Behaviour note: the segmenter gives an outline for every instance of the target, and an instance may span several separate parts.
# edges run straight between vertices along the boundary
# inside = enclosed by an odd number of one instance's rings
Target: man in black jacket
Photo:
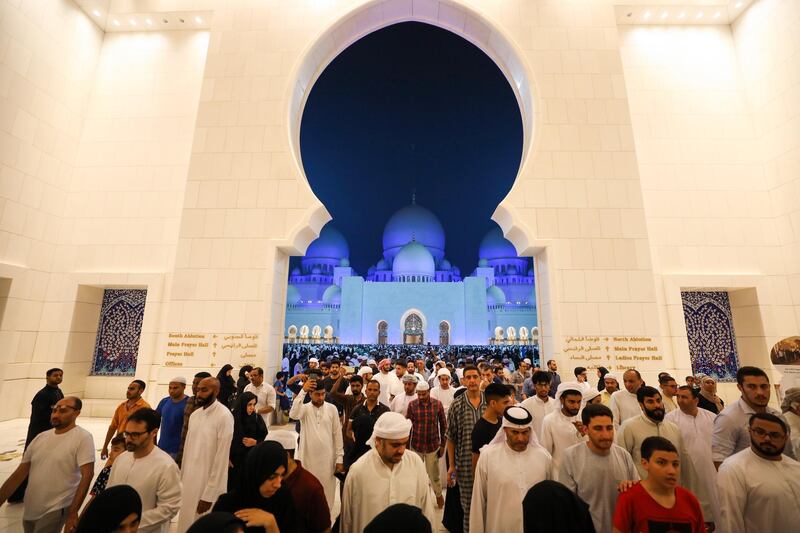
[[[51,408],[60,400],[64,398],[64,394],[59,387],[63,379],[63,370],[59,368],[52,368],[46,371],[46,385],[40,390],[35,395],[31,402],[31,413],[29,425],[25,443],[25,450],[36,436],[52,427],[50,422],[51,416]],[[18,503],[23,501],[24,496],[27,485],[27,478],[20,485],[14,493],[9,498],[9,503]]]

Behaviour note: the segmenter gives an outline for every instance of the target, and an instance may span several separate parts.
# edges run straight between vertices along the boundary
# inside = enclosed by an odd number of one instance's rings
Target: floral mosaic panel
[[[120,376],[135,376],[138,351],[143,321],[147,290],[134,289],[106,289],[104,293],[91,373],[93,375]]]
[[[687,291],[681,293],[687,332],[692,369],[694,374],[702,373],[713,377],[719,382],[736,382],[736,371],[739,369],[738,354],[728,293],[723,291]]]

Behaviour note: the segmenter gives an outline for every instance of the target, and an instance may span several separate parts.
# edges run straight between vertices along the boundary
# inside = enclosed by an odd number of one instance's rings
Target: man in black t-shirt
[[[484,390],[484,394],[487,407],[482,416],[475,425],[472,432],[472,466],[474,472],[480,453],[480,449],[485,445],[490,443],[500,428],[502,423],[502,417],[505,410],[512,403],[512,388],[506,385],[494,383],[490,383]]]

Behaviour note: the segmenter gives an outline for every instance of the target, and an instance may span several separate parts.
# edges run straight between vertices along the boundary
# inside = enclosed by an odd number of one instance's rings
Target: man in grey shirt
[[[614,427],[612,411],[602,404],[589,404],[581,412],[581,420],[587,431],[588,441],[579,443],[566,449],[560,466],[559,481],[588,503],[593,522],[597,533],[611,533],[618,492],[626,490],[640,479],[630,454],[622,447],[614,444]]]
[[[755,413],[768,413],[776,415],[786,422],[780,412],[768,406],[771,392],[771,387],[767,374],[760,368],[749,366],[743,366],[737,372],[737,386],[741,393],[741,398],[736,402],[730,404],[717,416],[714,422],[714,431],[712,437],[712,458],[717,469],[726,458],[740,451],[750,447],[751,441],[748,429],[750,417]],[[791,442],[787,441],[786,446],[783,453],[791,458],[796,458]]]

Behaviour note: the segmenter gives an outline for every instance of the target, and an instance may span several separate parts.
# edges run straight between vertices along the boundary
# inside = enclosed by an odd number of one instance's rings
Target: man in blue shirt
[[[161,423],[158,440],[158,447],[175,459],[179,451],[185,410],[188,397],[184,393],[187,381],[185,377],[175,377],[170,381],[168,386],[169,395],[161,400],[156,409],[161,416]]]

